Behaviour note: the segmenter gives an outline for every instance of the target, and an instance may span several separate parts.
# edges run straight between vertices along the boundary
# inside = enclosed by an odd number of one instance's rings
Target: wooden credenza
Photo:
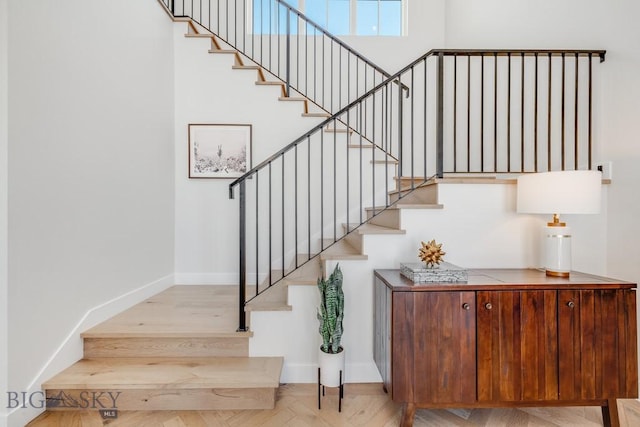
[[[402,426],[412,426],[416,408],[456,408],[546,406],[601,406],[605,426],[619,426],[616,398],[638,398],[637,320],[635,284],[607,278],[573,272],[570,278],[550,278],[543,271],[524,269],[478,269],[469,271],[469,283],[441,283],[415,284],[401,275],[398,270],[375,270],[374,358],[383,379],[385,388],[395,402],[403,403]]]

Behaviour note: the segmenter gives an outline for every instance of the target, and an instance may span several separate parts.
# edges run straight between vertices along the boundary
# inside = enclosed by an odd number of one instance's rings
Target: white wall
[[[173,63],[171,22],[155,1],[89,2],[78,0],[60,2],[11,0],[9,4],[9,189],[9,339],[9,390],[34,391],[58,369],[65,367],[81,356],[80,327],[85,321],[96,321],[109,316],[108,303],[135,295],[136,290],[162,287],[171,282],[174,269],[173,94]],[[11,425],[22,425],[34,412],[24,411],[11,415]]]
[[[233,284],[238,283],[238,255],[239,251],[238,199],[228,199],[230,179],[188,179],[188,124],[250,124],[252,128],[253,167],[321,122],[320,118],[302,118],[302,102],[279,102],[280,86],[256,86],[257,72],[250,70],[233,70],[234,55],[224,54],[209,54],[210,42],[205,39],[185,38],[186,24],[174,24],[175,59],[175,177],[176,199],[176,243],[175,254],[176,282],[184,284],[202,283]]]
[[[8,101],[7,97],[8,85],[7,73],[8,69],[8,0],[0,0],[0,390],[5,391],[8,387],[8,291],[8,275],[7,271],[8,253],[8,245],[7,241],[8,233],[8,198],[7,194],[8,186],[7,180],[8,176],[8,160],[7,156],[8,148]],[[6,412],[5,405],[0,404],[0,427],[6,427]]]

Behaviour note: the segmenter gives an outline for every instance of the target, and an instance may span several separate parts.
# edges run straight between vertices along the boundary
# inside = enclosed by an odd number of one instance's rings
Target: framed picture
[[[251,137],[252,129],[251,125],[239,124],[189,124],[188,128],[189,140],[189,178],[211,178],[234,179],[239,177],[251,169]]]

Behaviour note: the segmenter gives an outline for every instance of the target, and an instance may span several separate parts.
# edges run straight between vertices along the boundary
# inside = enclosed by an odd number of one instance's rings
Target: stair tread
[[[89,331],[81,333],[81,338],[244,338],[253,336],[251,332],[236,332],[232,331],[226,332],[217,332],[213,331],[209,332],[191,332],[187,331],[183,332],[153,331],[144,332],[130,331],[105,331],[107,332],[93,331],[89,330]]]
[[[237,285],[198,285],[182,286],[178,285],[169,288],[99,324],[82,333],[83,338],[172,337],[234,337],[251,336],[251,332],[237,332],[237,313],[238,289]]]
[[[249,312],[252,311],[291,311],[292,307],[285,302],[279,301],[250,301],[245,307],[245,311]]]
[[[214,53],[231,54],[235,54],[239,53],[235,50],[227,49],[210,49],[208,52],[212,54]]]
[[[233,64],[232,69],[245,70],[260,70],[261,68],[260,66],[254,65],[234,65]]]
[[[417,203],[409,204],[404,204],[400,202],[388,207],[383,206],[369,207],[365,208],[366,211],[381,211],[387,209],[396,209],[394,210],[401,209],[442,209],[444,205],[440,204],[424,204],[426,203],[421,204]]]
[[[401,229],[396,229],[388,227],[381,226],[373,224],[362,224],[355,230],[353,232],[365,235],[368,234],[406,234],[406,231]],[[352,230],[359,224],[348,224],[349,229]],[[347,226],[347,224],[343,224],[343,226]]]
[[[212,34],[200,33],[187,33],[186,32],[185,37],[194,38],[212,38],[216,37]]]
[[[303,97],[279,97],[278,99],[281,101],[307,101],[307,99]]]
[[[343,239],[343,240],[338,241],[330,247],[325,250],[321,255],[322,260],[367,260],[368,256],[359,252],[359,251]]]
[[[267,85],[282,86],[285,84],[283,83],[278,81],[274,81],[267,80],[263,81],[256,81],[255,84],[258,85]]]
[[[308,113],[302,113],[302,116],[305,117],[316,117],[327,118],[332,116],[328,113],[324,112],[312,112]]]
[[[221,388],[278,388],[283,361],[283,357],[186,357],[184,358],[106,358],[82,359],[43,384],[43,389],[75,389],[80,388],[103,389],[172,389]]]
[[[341,129],[336,129],[332,127],[327,127],[323,128],[323,130],[328,133],[354,133],[354,130],[350,128],[348,130],[347,128]]]

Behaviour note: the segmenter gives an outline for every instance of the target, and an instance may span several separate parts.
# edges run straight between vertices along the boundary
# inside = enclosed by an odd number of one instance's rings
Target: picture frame
[[[189,178],[235,179],[241,176],[252,168],[252,125],[248,124],[188,124],[189,165]]]

